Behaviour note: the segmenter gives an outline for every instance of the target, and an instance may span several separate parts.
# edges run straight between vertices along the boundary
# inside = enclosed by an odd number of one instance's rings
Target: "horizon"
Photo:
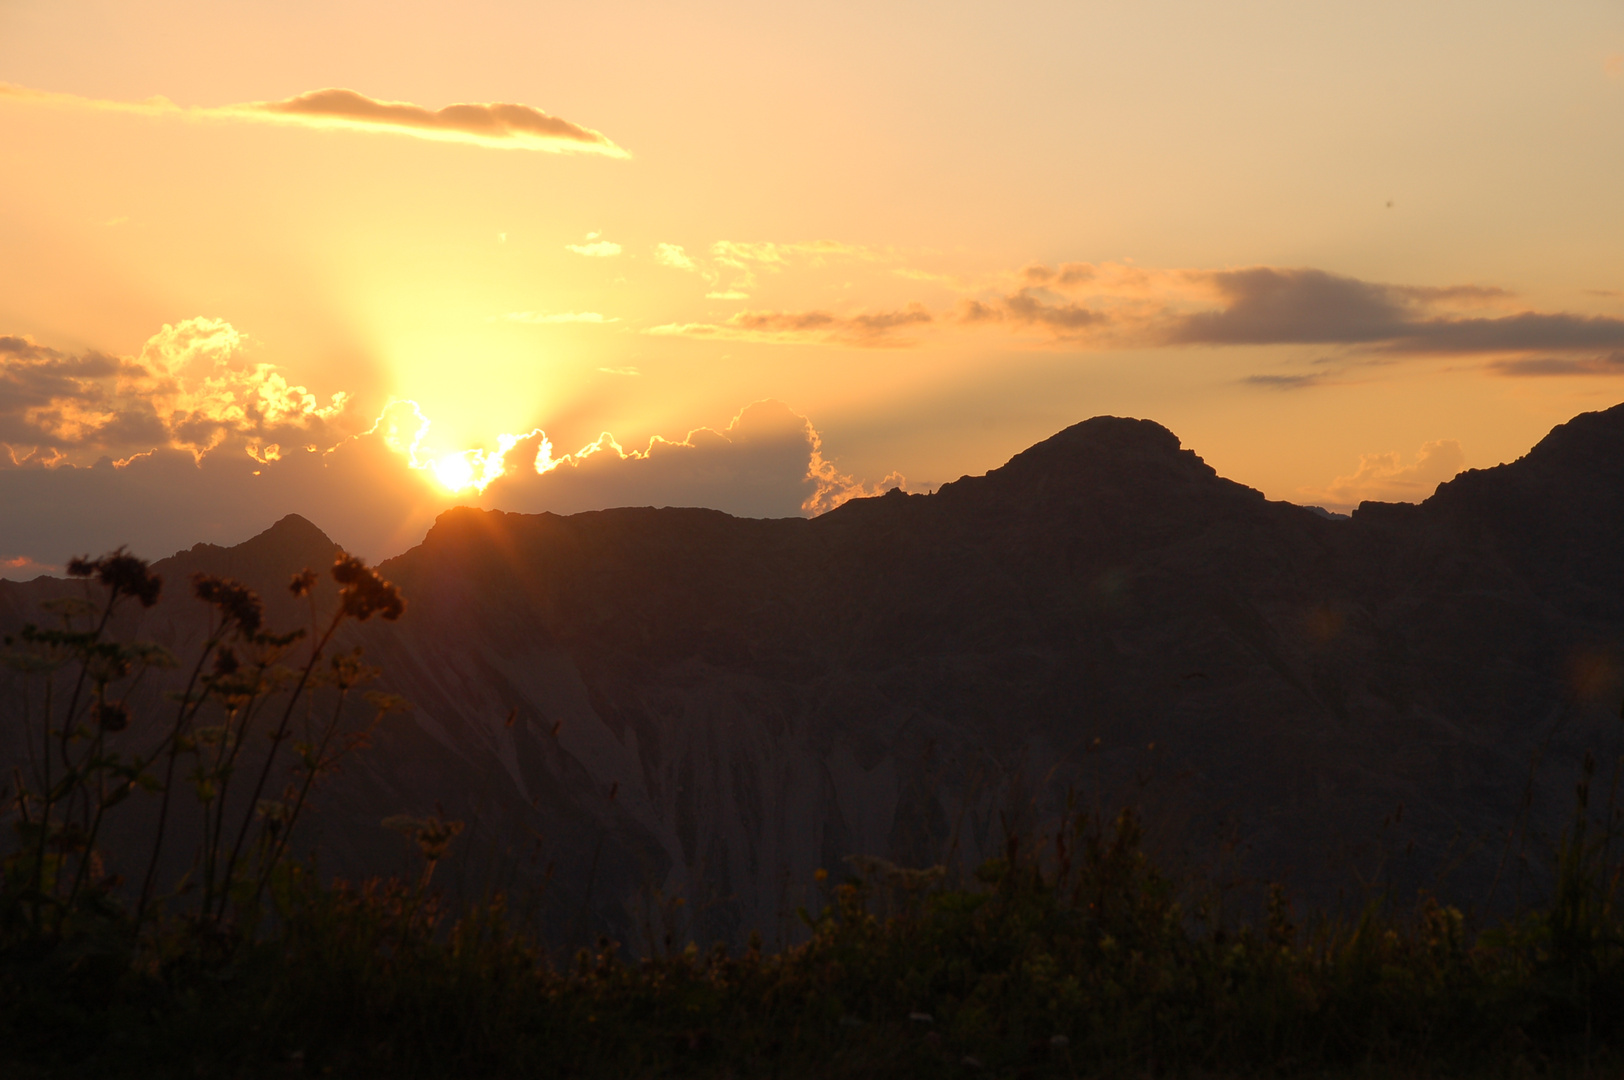
[[[1624,15],[1599,1],[1549,9],[1260,4],[1219,11],[1193,4],[855,5],[781,12],[723,3],[545,12],[512,5],[121,5],[18,2],[0,8],[0,130],[22,159],[0,179],[0,574],[26,579],[123,542],[154,558],[196,542],[238,543],[292,512],[374,561],[405,552],[451,506],[564,513],[623,505],[698,505],[750,517],[809,516],[897,485],[917,493],[990,468],[1087,416],[1154,419],[1224,476],[1279,500],[1345,513],[1363,500],[1420,502],[1458,472],[1516,460],[1561,422],[1624,401],[1624,225],[1613,184],[1624,159]]]
[[[291,519],[296,519],[313,528],[327,540],[334,543],[342,550],[347,550],[343,544],[334,539],[321,523],[298,511],[290,511],[259,527],[250,527],[250,532],[235,539],[229,537],[212,540],[200,540],[164,554],[156,551],[132,551],[131,553],[153,564],[184,556],[201,546],[211,546],[224,550],[231,550],[243,546],[276,530]],[[439,510],[428,524],[423,535],[403,549],[376,556],[363,556],[370,562],[380,565],[408,554],[422,546],[427,537],[446,515],[462,510],[470,510],[482,513],[488,512],[507,513],[498,507],[483,507],[466,503],[458,503]],[[1346,513],[1315,504],[1294,503],[1289,500],[1269,500],[1318,512],[1333,520],[1351,520],[1359,510],[1358,506],[1352,507]],[[565,517],[583,513],[594,513],[602,511],[647,509],[662,510],[715,509],[708,507],[657,506],[626,506],[608,506],[559,515]],[[41,576],[67,580],[67,576],[59,567],[26,576],[6,572],[7,568],[0,564],[0,580],[29,581]],[[1101,419],[1149,420],[1149,418],[1115,417],[1103,415],[1089,418],[1062,429],[1049,437],[1054,438],[1073,428]],[[980,474],[960,476],[959,480],[984,479],[1011,462],[1006,460]],[[928,490],[903,490],[906,495],[930,496],[937,493],[943,485],[936,485]],[[756,520],[803,520],[805,515],[786,514],[779,517],[757,517]],[[877,498],[890,493],[889,489],[852,496],[857,499]],[[1036,447],[1050,440],[1046,439],[1025,448],[1014,456]],[[1414,501],[1418,504],[1429,500],[1436,491]],[[1487,468],[1496,468],[1506,464],[1513,464],[1525,455],[1520,455],[1517,459]],[[1181,443],[1180,450],[1194,451],[1199,459],[1199,452]],[[1221,474],[1215,474],[1218,480],[1234,480]],[[1457,475],[1481,470],[1466,469]],[[728,515],[735,517],[747,517],[750,515]],[[1437,486],[1442,487],[1449,480],[1445,480]],[[1177,432],[1170,432],[1177,438]]]

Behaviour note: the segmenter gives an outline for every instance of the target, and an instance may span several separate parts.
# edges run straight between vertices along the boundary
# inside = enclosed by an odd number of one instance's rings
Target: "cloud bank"
[[[276,456],[284,445],[330,444],[355,428],[348,395],[340,391],[323,404],[303,386],[291,384],[275,365],[248,361],[243,336],[224,320],[196,318],[165,326],[133,357],[116,357],[93,351],[73,356],[18,336],[0,336],[0,467],[34,464],[86,463],[104,455],[119,458],[161,447],[201,454],[228,443],[255,456]]]
[[[0,83],[0,98],[46,105],[160,117],[179,117],[204,120],[269,123],[316,128],[391,133],[431,140],[496,148],[561,153],[589,153],[624,159],[630,155],[600,132],[573,123],[529,105],[513,103],[456,103],[434,111],[412,103],[375,99],[346,88],[324,88],[277,101],[251,102],[211,107],[180,107],[160,96],[140,103],[100,100]]]
[[[19,336],[0,337],[0,570],[0,577],[25,578],[58,570],[72,554],[96,554],[124,543],[143,556],[161,557],[198,542],[238,543],[289,513],[301,513],[351,550],[377,560],[416,544],[440,512],[460,504],[523,512],[571,513],[622,505],[705,506],[748,517],[808,516],[906,482],[895,475],[870,488],[824,457],[821,439],[810,421],[776,400],[748,405],[724,429],[695,428],[679,439],[653,438],[641,449],[627,449],[608,432],[576,452],[559,455],[543,430],[502,438],[497,449],[427,457],[423,450],[429,422],[413,402],[393,402],[375,421],[360,424],[350,399],[338,394],[325,406],[267,365],[243,361],[243,337],[222,320],[194,319],[160,330],[135,357],[64,353]]]
[[[977,291],[960,299],[952,321],[966,327],[1001,325],[1009,330],[1038,329],[1050,344],[1096,349],[1115,348],[1317,346],[1336,351],[1315,361],[1384,362],[1404,357],[1450,356],[1494,358],[1486,366],[1494,375],[1525,376],[1624,374],[1624,319],[1608,315],[1520,310],[1516,295],[1505,289],[1478,285],[1410,286],[1366,281],[1313,268],[1254,267],[1222,270],[1167,270],[1111,264],[1064,263],[1057,267],[1030,265],[1015,275],[1007,288]],[[1336,381],[1333,371],[1255,375],[1243,381],[1271,388],[1302,388]]]

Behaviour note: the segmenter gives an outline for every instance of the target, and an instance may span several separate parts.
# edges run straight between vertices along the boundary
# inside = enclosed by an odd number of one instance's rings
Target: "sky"
[[[0,0],[0,575],[26,578],[123,543],[152,558],[201,542],[237,543],[295,511],[369,559],[403,552],[451,505],[565,513],[616,505],[704,505],[751,517],[814,514],[898,484],[913,492],[987,470],[1064,427],[1101,413],[1156,419],[1223,474],[1279,499],[1347,511],[1365,499],[1418,501],[1458,471],[1513,460],[1568,417],[1624,401],[1624,11],[1616,2],[1352,2],[622,3],[107,2]]]

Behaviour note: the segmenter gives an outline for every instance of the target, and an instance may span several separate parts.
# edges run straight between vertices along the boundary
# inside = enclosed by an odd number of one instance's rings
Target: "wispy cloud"
[[[1331,380],[1329,374],[1324,372],[1311,372],[1299,374],[1256,374],[1247,376],[1242,380],[1245,384],[1279,390],[1288,390],[1303,389],[1320,385]]]
[[[598,312],[579,312],[545,313],[526,311],[509,313],[504,316],[505,321],[535,325],[576,324],[605,324],[619,321],[618,317],[607,318]]]
[[[318,128],[392,133],[436,141],[453,142],[492,148],[562,153],[587,153],[622,158],[630,156],[601,132],[586,128],[529,105],[514,103],[457,103],[436,110],[407,102],[375,99],[346,88],[324,88],[277,101],[250,102],[209,107],[181,107],[161,96],[138,102],[100,100],[0,83],[0,98],[56,106],[152,116],[235,122],[260,122]]]
[[[824,265],[829,258],[845,258],[872,261],[885,256],[871,247],[831,240],[783,242],[718,240],[711,244],[706,258],[692,256],[680,245],[659,242],[655,249],[655,259],[660,265],[696,274],[712,288],[706,295],[706,299],[745,300],[758,283],[758,272],[779,273],[798,260],[815,267]]]
[[[1491,372],[1501,375],[1519,377],[1571,376],[1582,375],[1624,376],[1624,349],[1604,355],[1578,358],[1543,357],[1499,360],[1486,365]]]
[[[738,313],[722,324],[699,323],[667,324],[651,328],[646,333],[658,336],[676,336],[783,344],[838,344],[863,347],[893,346],[912,344],[898,332],[929,325],[935,318],[923,305],[914,304],[899,310],[839,315],[824,311],[747,311]]]

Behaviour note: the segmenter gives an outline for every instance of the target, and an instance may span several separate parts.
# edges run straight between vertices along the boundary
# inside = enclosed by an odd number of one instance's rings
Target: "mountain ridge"
[[[998,851],[1002,827],[1042,821],[1074,790],[1095,803],[1136,802],[1148,811],[1158,845],[1195,862],[1228,843],[1246,851],[1247,869],[1323,898],[1348,888],[1375,835],[1395,844],[1381,871],[1396,888],[1415,888],[1451,861],[1462,896],[1478,900],[1490,887],[1525,791],[1565,792],[1580,752],[1613,745],[1624,658],[1624,508],[1612,483],[1624,470],[1624,407],[1572,419],[1516,462],[1462,475],[1421,505],[1363,503],[1350,520],[1331,520],[1224,478],[1155,422],[1101,416],[1067,428],[981,477],[964,477],[927,496],[892,491],[809,519],[741,519],[702,509],[620,508],[561,517],[460,509],[443,513],[420,545],[380,565],[409,603],[400,624],[357,627],[349,636],[416,710],[391,724],[325,796],[312,830],[345,873],[390,871],[402,856],[377,835],[380,817],[440,807],[471,824],[460,844],[464,883],[548,884],[549,904],[626,935],[665,897],[685,896],[699,937],[780,931],[819,868],[860,853],[905,863],[970,862]],[[217,566],[278,597],[294,565],[337,549],[313,524],[292,516],[236,549],[201,545],[157,564],[166,574]],[[1549,834],[1567,805],[1544,800],[1526,821]],[[0,624],[16,621],[23,595],[0,584]]]

